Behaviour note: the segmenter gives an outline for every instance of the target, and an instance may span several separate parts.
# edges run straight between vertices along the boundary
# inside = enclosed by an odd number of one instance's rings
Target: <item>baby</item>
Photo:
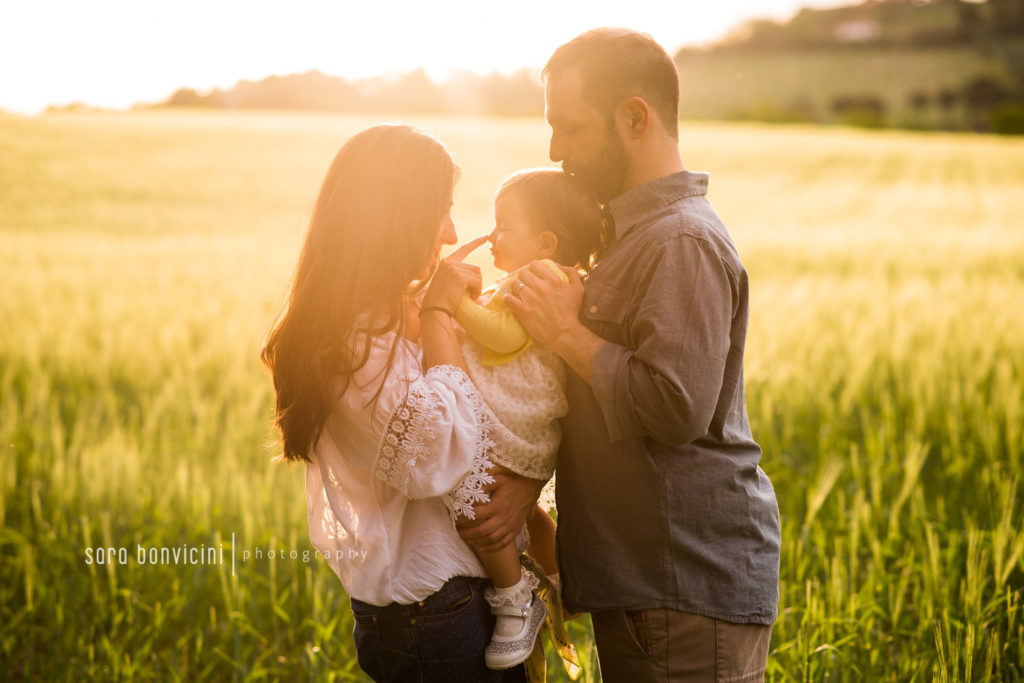
[[[564,363],[555,353],[533,341],[502,301],[518,281],[517,272],[535,260],[541,260],[565,281],[569,280],[557,264],[587,270],[600,243],[602,220],[600,207],[577,180],[555,168],[519,171],[502,182],[495,199],[495,228],[490,237],[495,266],[509,274],[484,291],[479,303],[466,296],[454,316],[468,334],[462,349],[469,375],[500,423],[492,428],[494,444],[491,461],[519,475],[546,481],[553,476],[561,433],[558,419],[567,413]],[[528,659],[545,616],[545,607],[534,593],[539,579],[520,565],[518,547],[513,543],[495,552],[476,552],[494,584],[485,594],[497,622],[485,655],[488,668],[507,669]],[[529,552],[557,586],[554,521],[537,505],[528,519]]]

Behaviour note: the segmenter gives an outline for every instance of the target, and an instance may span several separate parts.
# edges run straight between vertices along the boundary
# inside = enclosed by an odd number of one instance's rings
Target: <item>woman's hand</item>
[[[482,286],[481,270],[475,265],[462,263],[466,256],[485,242],[489,237],[485,235],[474,239],[459,248],[448,257],[441,261],[432,279],[422,302],[422,309],[433,308],[441,308],[453,314],[457,309],[464,295],[467,291],[474,297],[480,294]]]
[[[460,349],[461,343],[455,330],[455,323],[452,317],[460,304],[466,290],[479,293],[481,286],[481,276],[479,268],[461,262],[465,257],[486,240],[486,236],[473,240],[456,250],[451,256],[441,261],[424,297],[419,313],[420,321],[420,342],[423,352],[423,370],[440,365],[451,365],[465,369],[465,363]]]
[[[534,508],[545,482],[538,480],[496,470],[492,470],[495,482],[483,488],[490,496],[490,502],[473,506],[475,520],[460,520],[457,524],[460,536],[470,545],[485,551],[494,551],[513,542],[525,524],[529,515]]]

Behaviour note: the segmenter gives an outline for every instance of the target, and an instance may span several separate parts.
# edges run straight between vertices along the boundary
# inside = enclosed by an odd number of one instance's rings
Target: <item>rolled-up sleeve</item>
[[[486,472],[492,465],[490,458],[494,445],[491,435],[496,419],[466,373],[460,368],[450,365],[435,366],[424,372],[420,368],[420,359],[412,344],[399,340],[392,349],[393,336],[370,339],[371,348],[366,363],[356,371],[339,398],[327,427],[346,458],[411,499],[442,498],[453,514],[472,516],[472,504],[489,501],[482,487],[494,479]]]
[[[374,475],[411,498],[443,497],[454,513],[472,516],[472,504],[489,500],[481,488],[494,480],[486,471],[492,466],[489,454],[494,445],[490,437],[492,415],[478,392],[464,371],[454,366],[443,365],[432,368],[410,385],[408,391],[391,412],[382,432],[374,464]]]
[[[596,353],[592,367],[592,387],[613,441],[645,436],[667,445],[687,444],[706,434],[716,409],[723,382],[730,340],[734,294],[727,269],[712,248],[699,238],[681,233],[671,236],[653,252],[655,256],[637,283],[641,291],[634,312],[626,316],[627,335],[634,349],[607,341]]]

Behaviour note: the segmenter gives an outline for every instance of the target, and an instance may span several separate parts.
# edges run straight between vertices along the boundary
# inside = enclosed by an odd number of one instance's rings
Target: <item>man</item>
[[[551,128],[550,158],[584,181],[610,214],[605,247],[585,284],[574,275],[568,285],[537,263],[521,276],[522,286],[505,300],[530,334],[559,354],[571,368],[567,389],[569,404],[557,469],[558,553],[563,595],[568,610],[591,612],[602,675],[606,681],[762,680],[772,625],[777,615],[780,534],[777,503],[770,482],[758,466],[761,450],[751,436],[745,408],[743,366],[748,300],[747,276],[729,234],[706,197],[709,175],[685,170],[678,147],[678,76],[671,58],[647,35],[621,29],[596,29],[558,48],[544,69],[546,117]],[[464,537],[480,544],[512,529],[521,514],[511,480],[502,480],[493,495],[493,508],[478,507],[479,526],[464,531]]]

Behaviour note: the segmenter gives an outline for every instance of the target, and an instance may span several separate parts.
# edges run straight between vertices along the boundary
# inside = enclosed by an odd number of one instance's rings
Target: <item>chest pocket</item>
[[[629,306],[629,297],[618,289],[608,284],[597,281],[590,281],[586,284],[581,313],[581,319],[585,325],[595,333],[609,341],[621,344],[625,342],[625,328]]]

